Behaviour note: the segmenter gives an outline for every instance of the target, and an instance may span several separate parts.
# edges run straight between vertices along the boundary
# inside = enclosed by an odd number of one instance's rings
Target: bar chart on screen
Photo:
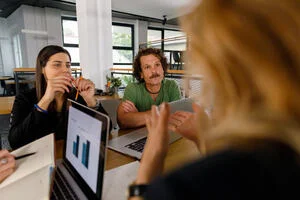
[[[87,140],[86,143],[83,143],[82,154],[82,161],[81,161],[83,165],[87,168],[88,168],[89,160],[90,143],[88,140]]]
[[[74,168],[79,172],[85,180],[90,180],[90,182],[94,184],[90,187],[96,187],[98,170],[99,156],[101,150],[100,148],[100,141],[101,134],[93,134],[97,132],[101,133],[101,121],[97,120],[78,110],[76,108],[70,107],[69,111],[68,132],[66,148],[66,158],[69,162],[73,164]]]
[[[88,169],[89,164],[89,160],[90,156],[89,157],[90,151],[90,141],[88,140],[85,141],[87,142],[82,142],[82,146],[81,151],[82,149],[80,156],[81,154],[81,163]],[[74,156],[78,159],[79,157],[79,151],[80,141],[80,136],[78,135],[76,135],[76,141],[73,141],[73,147],[72,152]]]
[[[76,137],[76,141],[73,141],[73,155],[78,158],[79,146],[79,138],[80,138],[78,134]]]

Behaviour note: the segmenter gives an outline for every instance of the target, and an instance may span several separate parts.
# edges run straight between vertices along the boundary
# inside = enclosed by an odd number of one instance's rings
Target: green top
[[[162,85],[158,95],[155,102],[152,98],[148,92],[145,87],[145,83],[132,83],[128,84],[125,90],[123,98],[123,101],[128,100],[132,101],[135,105],[139,112],[150,110],[152,105],[159,105],[163,102],[171,102],[177,100],[179,100],[181,97],[180,91],[178,86],[176,82],[173,80],[164,79],[162,82]]]

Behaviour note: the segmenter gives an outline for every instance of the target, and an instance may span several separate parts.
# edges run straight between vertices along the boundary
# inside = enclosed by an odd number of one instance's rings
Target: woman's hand
[[[70,89],[72,86],[71,82],[74,80],[70,73],[63,73],[63,74],[52,79],[47,79],[47,87],[44,95],[38,104],[39,107],[45,110],[47,110],[49,105],[54,99],[58,94],[63,94],[66,92],[70,92]]]
[[[168,120],[170,112],[169,105],[164,102],[161,106],[159,113],[156,106],[152,106],[151,111],[151,117],[146,119],[146,124],[148,131],[148,136],[143,153],[139,170],[138,171],[138,175],[136,181],[137,184],[143,184],[148,183],[156,176],[161,174],[163,170],[164,160],[168,150],[169,143],[168,124]]]
[[[96,104],[96,98],[94,97],[95,93],[95,85],[91,80],[87,79],[85,79],[81,77],[81,78],[75,80],[75,85],[80,94],[83,98],[89,107],[94,107]]]
[[[69,88],[73,87],[72,86],[71,82],[72,82],[74,78],[68,73],[65,73],[52,79],[47,79],[47,87],[44,95],[43,98],[49,102],[52,102],[57,94],[57,93],[61,93],[70,92]]]
[[[15,166],[15,160],[14,156],[10,154],[7,150],[0,150],[0,183],[11,174],[14,172]]]
[[[207,114],[202,107],[197,104],[193,103],[193,107],[194,113],[182,111],[178,111],[172,114],[169,119],[169,129],[173,131],[178,133],[184,137],[194,142],[200,151],[200,147],[203,142],[203,136],[202,138],[203,133],[207,131],[211,126],[211,120],[208,116]]]
[[[186,138],[195,142],[196,140],[197,142],[197,132],[196,130],[197,128],[196,113],[187,112],[183,111],[178,111],[170,115],[169,122],[169,128],[171,131],[179,133],[181,135]]]

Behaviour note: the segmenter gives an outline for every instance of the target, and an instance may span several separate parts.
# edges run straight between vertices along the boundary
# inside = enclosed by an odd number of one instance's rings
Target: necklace
[[[160,89],[156,92],[152,92],[148,90],[146,86],[145,87],[148,93],[153,94],[158,94],[160,92],[161,86]]]

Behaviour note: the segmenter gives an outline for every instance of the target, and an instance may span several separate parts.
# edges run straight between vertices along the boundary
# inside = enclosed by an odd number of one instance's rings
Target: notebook
[[[144,127],[135,130],[129,133],[119,137],[114,138],[108,142],[108,148],[119,152],[136,158],[140,160],[141,158],[144,147],[147,137],[148,132],[146,127]],[[180,110],[183,111],[193,112],[192,105],[192,99],[188,98],[186,98],[175,101],[169,103],[170,107],[170,112],[173,113]],[[176,141],[181,138],[181,136],[175,132],[169,131],[170,137],[169,144],[170,144]]]
[[[53,170],[55,166],[54,141],[54,134],[52,133],[30,143],[17,149],[10,153],[15,156],[16,160],[16,166],[15,171],[0,184],[0,200],[10,200],[27,199],[34,200],[49,199],[50,187],[51,179]]]
[[[63,159],[57,161],[57,167],[55,173],[55,179],[54,177],[51,199],[93,199],[100,200],[102,195],[102,189],[105,165],[106,148],[109,131],[110,120],[108,116],[68,99],[71,104],[69,111],[67,134],[64,152],[63,155]]]

